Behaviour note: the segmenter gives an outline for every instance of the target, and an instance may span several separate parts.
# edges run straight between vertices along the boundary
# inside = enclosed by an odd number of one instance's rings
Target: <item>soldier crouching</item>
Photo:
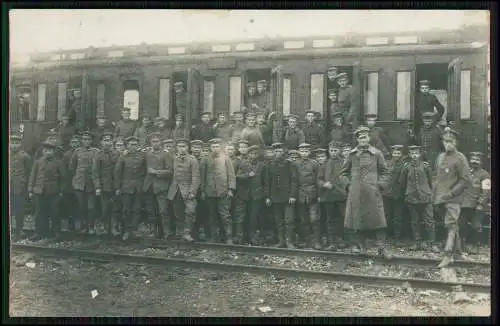
[[[351,152],[344,163],[342,169],[341,174],[344,183],[348,185],[348,193],[345,216],[344,227],[358,233],[358,242],[360,251],[366,251],[367,231],[375,231],[377,238],[376,247],[377,245],[379,255],[385,255],[385,230],[387,226],[381,192],[384,188],[387,181],[388,172],[382,152],[369,145],[369,136],[370,130],[366,127],[360,127],[355,131],[355,135],[358,145]]]

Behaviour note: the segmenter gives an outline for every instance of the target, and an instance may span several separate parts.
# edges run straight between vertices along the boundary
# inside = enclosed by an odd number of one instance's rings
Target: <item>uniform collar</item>
[[[361,148],[358,146],[351,151],[351,153],[361,152],[363,151],[367,151],[371,153],[371,154],[375,154],[375,148],[373,146],[369,145],[365,148]]]

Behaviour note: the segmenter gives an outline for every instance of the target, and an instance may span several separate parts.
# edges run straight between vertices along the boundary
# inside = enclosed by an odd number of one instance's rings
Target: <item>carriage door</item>
[[[360,66],[360,61],[356,61],[353,65],[352,74],[352,82],[351,86],[353,90],[354,97],[351,100],[351,105],[358,113],[358,118],[359,122],[364,121],[364,110],[362,104],[364,101],[364,94],[362,85],[364,85],[363,81],[364,79],[363,73]]]
[[[456,58],[449,63],[448,68],[448,101],[447,99],[448,105],[447,120],[453,122],[456,126],[456,128],[459,128],[460,120],[460,95],[461,73],[462,63],[460,59]]]
[[[272,111],[276,114],[273,125],[273,142],[280,142],[283,134],[283,121],[284,117],[283,110],[283,81],[282,66],[275,66],[271,71],[271,85],[270,89],[271,93],[271,107]]]
[[[186,122],[189,129],[198,122],[201,113],[203,109],[203,102],[202,98],[203,82],[204,82],[202,74],[197,70],[193,68],[188,68],[187,87],[187,99],[186,118]]]

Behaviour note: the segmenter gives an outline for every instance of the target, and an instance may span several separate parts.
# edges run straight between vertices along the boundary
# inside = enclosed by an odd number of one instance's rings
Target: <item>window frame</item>
[[[460,72],[461,76],[460,77],[460,100],[459,107],[460,105],[459,120],[462,121],[471,121],[473,120],[472,111],[472,89],[473,73],[473,69],[471,68],[462,68]],[[464,73],[462,72],[469,72],[469,94],[468,98],[469,112],[469,117],[467,118],[463,118],[462,115],[462,91],[463,91],[462,87],[464,79],[462,74]]]
[[[165,76],[162,76],[158,78],[157,88],[158,94],[158,106],[157,115],[162,118],[161,105],[161,80],[168,80],[168,88],[167,86],[168,91],[169,91],[167,100],[168,106],[167,115],[163,117],[169,120],[171,119],[172,111],[172,99],[173,87],[172,83],[173,79],[173,76],[169,75]]]
[[[243,85],[243,79],[244,81],[243,73],[239,74],[232,74],[229,76],[228,91],[229,97],[228,106],[228,115],[230,116],[235,112],[241,111],[242,102],[244,98],[242,93],[244,88]],[[232,111],[231,94],[231,79],[233,78],[236,77],[240,78],[240,93],[239,97],[238,107],[236,111]]]
[[[395,89],[394,106],[395,110],[393,116],[393,121],[412,122],[414,118],[415,114],[414,109],[415,111],[415,105],[414,103],[416,90],[415,87],[415,76],[416,72],[415,68],[410,68],[406,69],[402,68],[404,69],[399,69],[395,70],[394,81]],[[398,119],[398,83],[397,79],[400,72],[405,72],[410,73],[410,102],[409,115],[408,119]]]
[[[326,72],[322,71],[321,72],[315,71],[309,73],[307,84],[308,84],[308,110],[311,110],[316,112],[320,112],[322,116],[324,116],[325,106],[325,100],[326,100],[325,96],[327,96],[325,88],[327,87],[327,85],[326,80],[327,76]],[[322,93],[321,99],[322,101],[322,106],[321,111],[317,111],[312,108],[312,76],[315,75],[322,75],[322,80],[323,86],[321,91]]]
[[[380,81],[381,69],[374,69],[364,70],[363,68],[362,74],[363,78],[362,93],[362,100],[363,102],[361,104],[363,108],[363,115],[368,114],[366,105],[365,107],[365,102],[367,98],[366,87],[368,84],[368,75],[371,74],[375,73],[377,74],[377,78],[376,105],[376,112],[375,114],[379,117],[380,117],[379,113],[380,105]]]
[[[202,107],[203,112],[209,112],[213,118],[214,114],[215,116],[215,97],[216,91],[215,93],[216,84],[216,80],[214,76],[203,76],[203,91],[202,95],[203,101],[203,109]],[[207,82],[212,84],[212,91],[211,106],[211,110],[207,111],[205,99],[205,91],[206,87],[205,86]]]
[[[47,98],[48,86],[48,82],[44,81],[37,83],[36,92],[36,113],[35,118],[34,120],[38,122],[43,122],[47,121]],[[43,119],[39,118],[40,109],[39,111],[40,103],[40,85],[44,85],[44,96],[43,115]]]
[[[283,78],[283,88],[282,93],[283,97],[282,102],[283,100],[283,116],[286,116],[290,114],[293,114],[295,110],[292,106],[293,100],[293,83],[294,85],[293,79],[293,75],[291,74],[284,74],[282,80]],[[290,84],[289,107],[289,111],[286,115],[285,110],[285,80],[289,80]]]

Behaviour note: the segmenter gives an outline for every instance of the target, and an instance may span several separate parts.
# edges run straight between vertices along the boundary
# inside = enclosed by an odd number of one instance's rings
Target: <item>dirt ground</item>
[[[91,263],[73,259],[69,260],[41,259],[28,254],[11,256],[9,311],[12,317],[28,317],[55,316],[59,317],[84,316],[265,316],[274,317],[303,316],[488,316],[490,312],[490,296],[469,294],[464,303],[453,304],[453,293],[412,290],[391,287],[375,288],[350,284],[299,279],[283,279],[270,275],[251,275],[244,273],[219,273],[197,270],[116,264]]]

